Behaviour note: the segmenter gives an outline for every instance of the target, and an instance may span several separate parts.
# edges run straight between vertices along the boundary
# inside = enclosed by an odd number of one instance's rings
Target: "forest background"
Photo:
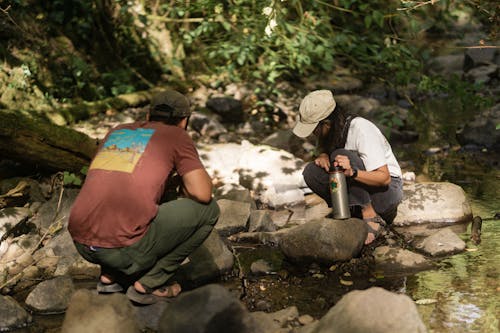
[[[49,1],[27,0],[1,1],[0,6],[0,109],[28,110],[61,125],[77,121],[89,114],[68,111],[68,106],[107,99],[124,94],[137,92],[159,87],[172,87],[186,93],[200,85],[218,86],[234,82],[247,82],[256,95],[251,103],[259,104],[264,100],[276,101],[280,96],[279,82],[284,81],[300,84],[305,81],[346,70],[366,83],[379,82],[410,98],[409,92],[462,94],[466,90],[474,95],[482,88],[469,83],[443,79],[426,73],[424,65],[434,52],[432,41],[438,36],[460,38],[449,28],[461,21],[479,23],[492,41],[497,39],[499,2],[472,0],[391,1],[381,0],[362,1],[354,0],[314,1],[287,0],[177,1],[143,0],[55,0]],[[481,40],[471,47],[487,47],[491,40]],[[260,114],[262,121],[272,123],[274,118]],[[474,104],[484,101],[473,98]]]

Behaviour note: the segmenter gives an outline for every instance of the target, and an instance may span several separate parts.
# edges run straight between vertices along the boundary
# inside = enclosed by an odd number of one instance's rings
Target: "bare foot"
[[[376,239],[376,235],[381,227],[380,224],[373,222],[367,222],[367,225],[370,227],[368,228],[374,231],[369,231],[365,240],[364,244],[367,245],[371,243]]]
[[[164,286],[154,290],[152,293],[153,295],[161,297],[176,297],[180,293],[182,289],[180,284],[179,284],[175,282],[167,286]],[[134,287],[138,292],[142,293],[146,293],[146,290],[139,281],[134,282]]]
[[[102,274],[100,277],[100,281],[104,284],[110,284],[114,282],[114,279],[110,276],[106,274]]]

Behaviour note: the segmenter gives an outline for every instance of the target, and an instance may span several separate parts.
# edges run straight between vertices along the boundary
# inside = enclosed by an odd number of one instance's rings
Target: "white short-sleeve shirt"
[[[394,177],[402,177],[401,169],[392,151],[392,149],[389,143],[377,126],[368,120],[361,117],[356,117],[351,121],[345,146],[345,149],[356,151],[359,155],[363,162],[367,171],[371,171],[387,164],[390,175]]]

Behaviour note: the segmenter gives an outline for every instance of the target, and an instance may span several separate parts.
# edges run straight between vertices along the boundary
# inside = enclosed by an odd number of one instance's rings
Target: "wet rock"
[[[130,302],[125,295],[117,293],[104,296],[88,290],[80,289],[75,292],[72,296],[64,319],[61,332],[66,333],[108,332],[135,333],[141,332],[136,317],[136,313]]]
[[[222,236],[227,236],[238,232],[247,230],[247,225],[250,214],[250,204],[244,202],[236,201],[225,199],[221,199],[216,202],[220,208],[220,216],[215,228]]]
[[[328,312],[311,332],[316,333],[362,333],[366,332],[375,333],[423,333],[427,331],[420,317],[414,302],[407,296],[390,292],[378,287],[373,287],[366,290],[360,291],[352,291],[342,297],[342,299],[333,307]]]
[[[398,208],[398,213],[393,223],[395,230],[402,233],[419,234],[429,235],[433,233],[432,229],[448,226],[454,224],[464,224],[472,219],[471,206],[463,190],[460,186],[446,182],[430,182],[424,183],[405,184],[403,187],[404,197],[402,202]]]
[[[32,322],[32,318],[30,314],[10,296],[6,296],[0,295],[0,332],[8,331],[24,327],[28,325]]]
[[[367,234],[366,226],[362,220],[354,218],[343,220],[336,220],[326,218],[319,220],[311,221],[305,224],[290,228],[287,232],[282,235],[279,245],[284,254],[290,259],[300,261],[310,261],[328,263],[336,261],[348,260],[358,255],[363,247]]]
[[[394,275],[408,273],[428,269],[432,267],[432,262],[422,255],[398,247],[382,246],[376,248],[373,253],[376,269],[383,271],[385,275]]]
[[[420,250],[429,255],[434,256],[442,256],[449,255],[461,252],[465,250],[466,246],[465,242],[456,234],[449,228],[445,228],[438,231],[434,234],[420,241],[415,244],[415,248]]]
[[[228,290],[221,286],[214,284],[210,284],[182,294],[173,302],[167,306],[159,322],[158,331],[164,333],[174,332],[172,333],[183,332],[197,333],[236,332],[243,333],[264,332],[257,329],[259,323],[254,321],[247,310],[242,303],[231,294]]]
[[[65,311],[68,306],[71,296],[75,289],[72,279],[67,276],[61,276],[53,279],[44,281],[38,284],[30,293],[27,297],[25,303],[28,306],[36,312],[47,314],[61,313]]]

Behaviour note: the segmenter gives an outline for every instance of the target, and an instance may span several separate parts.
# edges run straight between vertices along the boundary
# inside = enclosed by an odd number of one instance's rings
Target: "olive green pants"
[[[219,216],[220,210],[214,199],[208,204],[202,204],[190,199],[183,198],[164,203],[160,205],[158,213],[144,236],[137,242],[129,246],[120,248],[99,248],[91,247],[74,242],[78,251],[87,261],[101,265],[102,272],[116,278],[116,273],[131,277],[136,277],[143,286],[154,289],[166,283],[174,274],[184,260],[205,241],[211,232]]]

